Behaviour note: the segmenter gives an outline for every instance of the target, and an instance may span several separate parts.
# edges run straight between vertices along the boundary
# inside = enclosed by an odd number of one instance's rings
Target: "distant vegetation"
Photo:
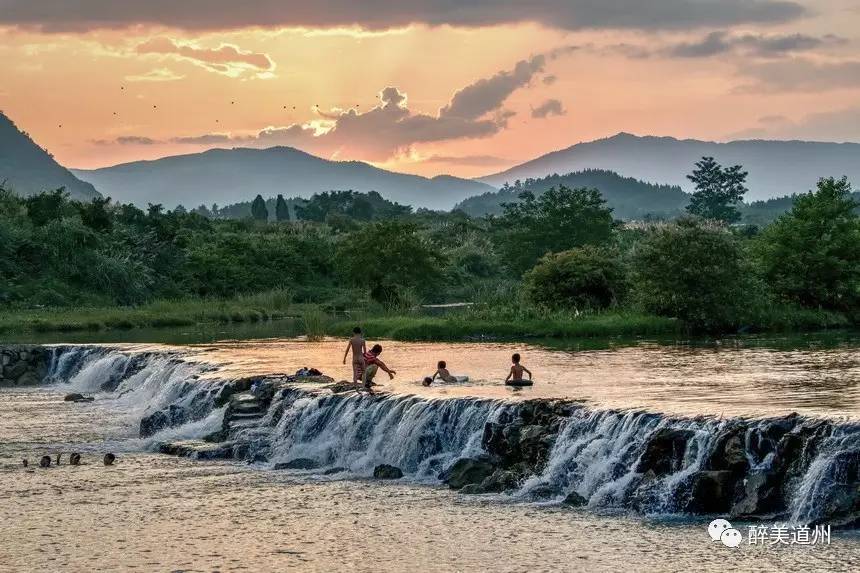
[[[591,187],[569,187],[560,183],[540,192],[531,189],[569,176],[530,181],[503,193],[520,192],[491,216],[473,217],[464,212],[414,211],[375,194],[338,191],[318,194],[307,200],[253,199],[243,219],[224,218],[224,208],[174,209],[152,205],[146,210],[101,199],[78,203],[59,191],[24,198],[0,191],[0,302],[8,329],[19,320],[50,328],[50,309],[130,309],[126,323],[113,311],[79,310],[80,319],[63,312],[63,324],[86,327],[158,324],[157,308],[165,309],[166,320],[253,320],[293,315],[316,337],[336,324],[324,317],[345,311],[401,338],[444,337],[662,333],[682,330],[716,332],[845,326],[856,323],[860,308],[860,220],[848,180],[822,179],[814,191],[795,197],[788,211],[763,228],[729,224],[749,208],[740,202],[745,190],[742,168],[725,168],[704,158],[690,175],[702,182],[671,219],[621,223],[604,194]],[[449,318],[420,318],[412,314],[419,304],[467,301],[475,304]],[[613,179],[607,172],[590,172],[589,177]],[[680,197],[678,189],[666,188],[659,192]]]

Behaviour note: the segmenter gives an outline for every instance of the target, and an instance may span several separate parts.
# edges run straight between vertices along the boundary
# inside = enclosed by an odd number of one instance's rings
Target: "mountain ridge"
[[[131,162],[93,170],[71,170],[75,175],[93,184],[115,200],[143,205],[147,203],[160,203],[169,208],[180,204],[191,207],[204,203],[234,203],[249,199],[259,194],[265,197],[277,194],[307,198],[316,193],[334,190],[376,191],[388,199],[404,204],[435,209],[449,209],[467,197],[496,190],[491,186],[472,180],[449,176],[426,177],[389,171],[361,161],[335,161],[319,157],[293,147],[276,146],[263,149],[242,147],[210,149],[202,152]]]
[[[498,187],[518,180],[541,178],[549,175],[593,169],[608,170],[649,183],[676,185],[688,192],[693,190],[686,176],[702,156],[711,156],[724,165],[741,164],[749,173],[748,181],[750,190],[746,200],[762,200],[807,191],[812,188],[820,177],[847,175],[854,182],[860,184],[860,143],[754,139],[719,142],[650,135],[642,136],[621,132],[613,136],[580,143],[545,154],[503,171],[476,178],[476,180]]]
[[[72,199],[88,201],[101,196],[94,186],[77,178],[72,172],[55,161],[51,155],[37,144],[27,133],[23,131],[7,116],[0,111],[0,184],[17,194],[26,196],[63,187]]]

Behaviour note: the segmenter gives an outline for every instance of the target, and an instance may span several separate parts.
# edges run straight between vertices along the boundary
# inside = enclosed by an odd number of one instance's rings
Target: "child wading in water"
[[[519,353],[512,354],[512,365],[509,373],[505,380],[506,385],[509,381],[514,382],[523,382],[523,372],[528,373],[528,380],[532,380],[532,372],[520,364],[521,357]]]
[[[353,330],[353,334],[348,343],[343,360],[343,364],[346,364],[346,360],[351,350],[352,352],[353,383],[361,382],[365,367],[365,361],[364,356],[367,351],[366,342],[363,337],[361,328],[356,326]]]
[[[382,351],[382,346],[376,343],[370,350],[364,354],[365,367],[362,378],[364,386],[368,393],[372,393],[373,379],[380,368],[388,374],[390,379],[394,378],[396,371],[390,369],[378,358]]]

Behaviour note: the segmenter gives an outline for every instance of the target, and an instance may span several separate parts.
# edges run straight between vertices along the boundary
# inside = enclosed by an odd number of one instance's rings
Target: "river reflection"
[[[392,382],[380,373],[382,390],[434,397],[473,396],[521,399],[534,398],[560,398],[581,400],[597,408],[642,409],[684,415],[765,417],[791,413],[836,418],[860,419],[860,349],[850,337],[828,342],[809,338],[805,344],[755,339],[689,344],[643,342],[599,349],[552,348],[536,344],[484,343],[412,343],[383,340],[383,360],[398,373]],[[219,366],[215,376],[244,376],[280,373],[289,374],[304,366],[315,367],[338,380],[351,378],[350,365],[342,363],[346,340],[330,338],[316,343],[295,338],[245,341],[224,341],[211,344],[155,348],[179,350],[189,359]],[[534,372],[536,383],[532,388],[515,389],[503,386],[513,352],[522,353],[523,363]],[[446,360],[452,373],[471,377],[466,384],[437,384],[425,389],[420,383],[422,378],[433,373],[437,360]],[[153,346],[120,345],[140,349]]]

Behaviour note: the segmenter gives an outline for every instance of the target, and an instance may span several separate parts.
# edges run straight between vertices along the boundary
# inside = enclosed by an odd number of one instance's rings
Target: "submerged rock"
[[[452,489],[460,489],[466,485],[471,484],[480,484],[495,472],[496,467],[489,457],[483,457],[479,458],[462,458],[458,460],[440,477]]]
[[[348,472],[349,470],[348,468],[340,467],[334,467],[328,469],[323,472],[323,475],[332,475],[340,473]]]
[[[571,491],[565,498],[562,502],[566,505],[577,507],[586,505],[589,501],[575,491]]]
[[[401,469],[395,466],[385,464],[381,464],[376,466],[373,473],[373,477],[377,479],[400,479],[404,475]]]
[[[285,462],[279,462],[274,465],[273,469],[278,470],[294,469],[297,470],[311,470],[316,469],[321,466],[316,460],[305,458],[298,458]]]

